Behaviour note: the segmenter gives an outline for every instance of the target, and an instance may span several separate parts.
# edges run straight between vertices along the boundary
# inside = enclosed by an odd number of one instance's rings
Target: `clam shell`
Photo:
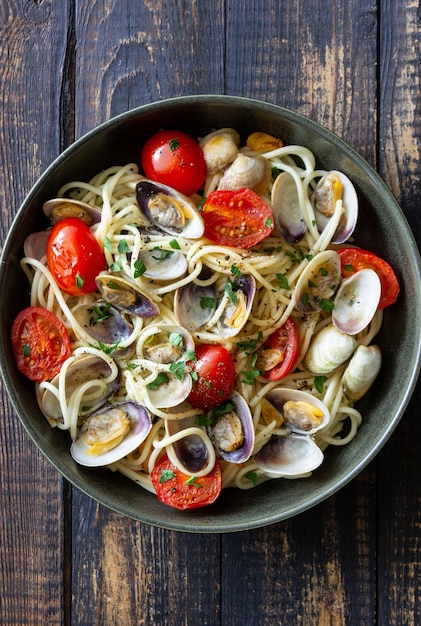
[[[330,413],[326,405],[320,399],[305,391],[281,387],[275,387],[264,396],[267,401],[279,412],[282,417],[282,426],[292,431],[299,434],[313,435],[327,425],[330,420]],[[296,420],[294,423],[289,421],[287,416],[284,412],[284,405],[290,401],[313,406],[316,412],[321,414],[317,419],[317,424],[310,425],[307,421],[299,423]]]
[[[86,395],[81,397],[80,406],[80,415],[86,415],[93,412],[106,403],[107,399],[112,395],[119,385],[120,379],[120,373],[110,382],[104,384],[104,379],[109,377],[111,373],[111,369],[108,363],[103,359],[98,356],[91,354],[84,354],[74,358],[74,359],[67,369],[65,380],[65,391],[67,400],[71,397],[72,393],[79,387],[86,382],[91,381],[98,381],[94,390],[91,386]],[[43,413],[51,424],[55,424],[63,418],[60,403],[55,394],[46,388],[37,397],[40,408]],[[52,379],[51,384],[58,389],[60,377],[58,375]]]
[[[215,431],[215,424],[218,418],[214,419],[214,424],[208,427],[208,432],[211,439],[222,458],[228,462],[238,464],[246,462],[250,457],[253,450],[255,439],[255,434],[252,416],[249,406],[243,397],[238,392],[233,392],[226,402],[232,403],[234,412],[238,417],[241,423],[243,439],[241,446],[234,450],[228,451],[221,449]],[[224,414],[219,418],[224,420]]]
[[[342,201],[344,213],[332,238],[332,242],[337,244],[345,242],[352,234],[355,228],[358,217],[358,197],[354,186],[349,178],[341,172],[333,170],[322,177],[317,184],[315,191],[310,198],[313,205],[316,221],[319,232],[322,232],[328,223],[330,216],[319,210],[318,207],[325,209],[330,200],[325,200],[327,194],[320,191],[330,186],[328,181],[338,179],[342,187]],[[334,211],[334,207],[329,207],[326,212]],[[323,195],[323,200],[320,199]]]
[[[98,301],[92,304],[81,304],[76,306],[72,311],[75,318],[91,337],[97,341],[107,345],[117,345],[119,341],[123,341],[131,335],[133,328],[131,324],[120,313],[116,308],[103,301]],[[126,355],[126,350],[117,350],[113,356],[122,357]],[[78,330],[77,325],[74,329],[75,334],[79,336]]]
[[[203,469],[208,464],[208,450],[201,435],[192,433],[178,440],[166,448],[170,460],[175,460],[177,465],[181,465],[188,474],[195,474]],[[166,431],[168,435],[173,435],[190,427],[195,426],[196,417],[190,417],[179,420],[167,420],[165,424]],[[203,437],[208,437],[203,430]]]
[[[137,201],[141,210],[154,227],[168,234],[176,236],[180,236],[191,239],[197,239],[203,236],[204,230],[204,224],[199,212],[193,202],[186,196],[167,186],[148,179],[142,179],[136,186],[136,195]]]
[[[332,313],[332,321],[336,328],[342,332],[352,335],[358,334],[370,323],[378,307],[381,295],[381,282],[376,272],[371,269],[367,268],[359,271],[342,281],[334,301],[335,307]]]
[[[355,338],[338,330],[332,323],[318,332],[311,341],[304,360],[303,365],[309,372],[320,375],[330,374],[347,361],[354,351],[357,345]]]
[[[310,437],[296,434],[289,434],[291,435],[270,438],[268,442],[253,457],[254,461],[258,467],[274,477],[290,477],[299,476],[313,471],[319,467],[323,461],[324,457],[323,453],[317,445]]]
[[[251,311],[256,290],[256,280],[252,275],[244,274],[240,277],[235,279],[233,289],[233,294],[237,297],[233,300],[230,298],[227,305],[217,323],[217,329],[222,338],[227,338],[235,336],[242,330],[247,321]]]
[[[286,171],[279,174],[274,181],[271,193],[271,201],[276,229],[286,242],[293,244],[297,243],[303,238],[307,231],[307,227],[302,213],[297,186],[294,177]]]
[[[146,269],[142,276],[156,280],[170,280],[178,278],[184,275],[187,269],[187,262],[183,253],[178,251],[171,251],[159,250],[150,250],[139,252],[138,259],[144,262]]]
[[[303,312],[311,312],[320,310],[323,306],[323,302],[331,299],[338,287],[341,281],[341,263],[339,254],[332,250],[327,250],[316,255],[302,272],[297,282],[294,293],[295,305],[297,309]]]
[[[84,202],[68,198],[54,198],[45,202],[43,206],[43,211],[53,224],[68,217],[75,217],[85,222],[90,226],[101,221],[101,209],[93,207]]]
[[[229,128],[224,128],[211,132],[198,142],[201,146],[207,167],[207,175],[211,176],[223,170],[228,165],[233,162],[237,155],[239,150],[240,140],[240,135],[235,129]]]
[[[380,348],[375,345],[366,346],[359,345],[353,355],[344,372],[342,379],[342,386],[345,396],[350,400],[355,401],[359,399],[366,393],[373,383],[377,376],[381,368],[382,357]]]
[[[123,402],[105,407],[101,411],[90,416],[80,430],[70,449],[73,459],[78,463],[85,466],[94,467],[109,465],[123,458],[135,450],[146,438],[151,428],[152,424],[151,416],[148,410],[139,404],[134,402]],[[99,415],[105,414],[112,409],[123,412],[130,422],[129,431],[121,442],[113,448],[103,454],[97,455],[89,454],[90,445],[87,442],[87,435],[89,424]]]
[[[120,310],[144,318],[151,318],[156,317],[159,313],[159,309],[155,302],[150,299],[148,295],[141,291],[137,284],[122,277],[115,274],[101,273],[96,278],[96,284],[102,296],[102,298]]]
[[[40,261],[42,257],[46,255],[47,249],[47,244],[49,237],[50,232],[46,230],[34,233],[27,236],[24,242],[24,255],[27,257],[34,258]]]
[[[218,185],[218,189],[239,190],[245,187],[254,191],[258,194],[263,192],[268,185],[271,177],[271,167],[269,161],[262,157],[250,157],[240,153],[223,175]]]
[[[212,316],[213,308],[202,305],[208,299],[216,302],[216,289],[214,284],[206,285],[202,285],[196,281],[192,281],[176,290],[174,297],[174,313],[179,324],[190,331],[195,331],[204,326]],[[205,280],[208,275],[206,268],[204,268],[198,278]]]

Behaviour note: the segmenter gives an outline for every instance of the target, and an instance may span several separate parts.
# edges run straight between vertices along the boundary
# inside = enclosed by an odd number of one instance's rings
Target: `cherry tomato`
[[[159,500],[163,503],[180,510],[191,509],[207,506],[215,501],[221,492],[222,485],[220,465],[216,458],[214,467],[209,474],[199,477],[190,476],[181,472],[172,464],[167,455],[165,455],[158,460],[151,473],[151,479]]]
[[[76,296],[97,291],[95,280],[96,276],[106,268],[106,261],[99,245],[87,224],[78,218],[66,218],[55,224],[50,234],[47,245],[47,258],[48,266],[60,288],[66,293]]]
[[[263,199],[250,189],[244,188],[237,191],[227,190],[218,190],[210,193],[202,209],[201,213],[205,226],[205,237],[218,244],[239,248],[248,248],[257,244],[271,233],[274,227],[274,218],[270,208]]]
[[[381,295],[378,308],[382,309],[394,303],[398,296],[400,289],[397,278],[392,268],[386,261],[369,251],[359,248],[343,248],[338,250],[341,260],[341,264],[342,276],[345,278],[362,269],[367,268],[373,269],[379,276],[381,283]]]
[[[53,313],[41,307],[27,307],[18,314],[13,324],[11,333],[13,350],[18,368],[25,376],[34,381],[51,380],[60,370],[62,364],[71,354],[71,342],[66,328],[60,319]]]
[[[269,359],[269,354],[274,355],[279,362],[271,368],[263,372],[264,378],[270,381],[274,381],[279,380],[287,375],[293,368],[297,357],[299,344],[297,328],[292,318],[288,318],[282,326],[269,336],[259,351],[259,355],[261,359]],[[258,361],[255,365],[259,370]],[[270,352],[265,355],[265,350]]]
[[[151,179],[169,186],[188,196],[192,195],[202,187],[206,174],[206,164],[201,147],[189,134],[176,130],[160,130],[147,141],[143,148],[141,157],[142,167],[146,176]]]
[[[193,383],[193,387],[187,399],[193,407],[205,410],[210,410],[227,400],[234,386],[235,372],[234,362],[231,355],[227,349],[220,345],[206,344],[199,344],[196,349],[196,361],[191,362],[193,373],[193,378],[197,378]]]

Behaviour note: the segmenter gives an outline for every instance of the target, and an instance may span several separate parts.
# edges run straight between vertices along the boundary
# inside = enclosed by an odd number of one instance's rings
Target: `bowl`
[[[110,509],[139,521],[167,529],[201,533],[242,531],[275,523],[301,513],[332,495],[354,478],[377,454],[390,436],[403,415],[415,386],[420,366],[421,325],[420,298],[420,261],[417,247],[404,215],[391,193],[373,169],[350,147],[331,132],[297,113],[271,104],[238,97],[212,95],[175,98],[139,107],[116,117],[89,132],[63,152],[45,171],[23,202],[12,225],[2,252],[0,275],[0,311],[1,317],[0,364],[5,387],[18,417],[34,443],[60,473],[78,489]],[[383,354],[382,373],[371,390],[359,403],[364,421],[355,440],[341,448],[328,447],[323,465],[308,479],[270,481],[249,491],[226,489],[212,506],[180,512],[162,504],[152,495],[121,475],[105,469],[91,469],[76,465],[69,453],[69,434],[50,427],[40,411],[36,400],[33,383],[22,376],[16,368],[10,340],[11,327],[16,314],[29,303],[28,290],[17,288],[25,279],[19,264],[26,236],[46,226],[41,209],[43,202],[55,196],[61,185],[75,179],[87,180],[105,167],[139,161],[141,148],[147,138],[162,127],[175,127],[197,137],[203,136],[213,128],[234,127],[240,131],[243,139],[256,128],[282,137],[285,144],[301,144],[314,151],[319,167],[344,171],[353,182],[359,197],[361,209],[355,240],[359,246],[369,249],[389,261],[397,275],[401,289],[398,302],[385,310],[382,329],[377,339]]]

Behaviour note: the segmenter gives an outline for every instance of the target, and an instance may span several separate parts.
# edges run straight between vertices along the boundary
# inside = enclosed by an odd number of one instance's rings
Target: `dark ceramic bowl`
[[[420,262],[417,248],[405,218],[393,197],[379,177],[363,159],[335,135],[300,115],[273,105],[241,98],[224,96],[194,96],[173,99],[144,106],[121,115],[95,129],[77,141],[55,160],[35,185],[19,210],[3,249],[0,272],[0,306],[1,320],[0,359],[4,383],[17,414],[35,444],[64,477],[89,496],[108,507],[137,520],[170,529],[193,532],[217,532],[240,531],[270,524],[303,512],[335,493],[359,473],[379,452],[403,415],[417,380],[420,364]],[[26,280],[19,266],[25,236],[44,227],[41,207],[44,201],[54,196],[61,185],[75,179],[87,180],[103,168],[133,161],[138,163],[142,145],[149,136],[162,127],[185,130],[194,136],[203,136],[212,129],[231,126],[242,132],[244,138],[253,130],[263,130],[283,138],[285,143],[303,144],[315,153],[319,167],[342,170],[351,178],[358,192],[361,208],[358,228],[355,237],[356,242],[388,260],[396,271],[401,287],[398,303],[385,311],[384,322],[378,340],[383,353],[382,373],[369,393],[359,403],[364,419],[356,439],[344,448],[328,448],[324,463],[309,480],[274,480],[247,492],[229,488],[211,507],[181,513],[162,504],[153,496],[122,476],[105,469],[86,469],[75,464],[69,455],[69,434],[50,427],[38,408],[33,384],[19,373],[15,365],[10,340],[10,329],[16,314],[28,304],[28,289],[15,289]]]

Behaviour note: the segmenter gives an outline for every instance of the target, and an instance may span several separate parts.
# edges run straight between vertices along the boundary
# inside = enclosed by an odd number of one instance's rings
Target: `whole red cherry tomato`
[[[220,345],[206,344],[199,344],[196,349],[196,361],[192,362],[193,387],[187,399],[193,407],[205,410],[210,410],[227,400],[234,386],[235,372],[235,368],[233,358],[227,349]]]
[[[102,250],[87,224],[78,218],[66,218],[55,224],[50,234],[47,245],[47,258],[48,266],[60,288],[66,293],[76,296],[97,291],[95,280],[96,276],[106,268],[106,262]]]
[[[342,276],[345,278],[362,269],[368,268],[373,270],[378,274],[381,284],[381,296],[378,308],[382,309],[394,303],[398,296],[400,289],[397,278],[392,268],[386,261],[369,251],[359,248],[342,248],[337,251],[341,259],[341,268]]]
[[[220,465],[216,458],[214,467],[209,474],[199,477],[190,476],[181,472],[172,464],[167,455],[165,455],[158,460],[151,473],[151,479],[159,500],[165,504],[180,510],[191,509],[207,506],[215,501],[221,492],[222,484]]]
[[[55,314],[44,308],[32,306],[26,308],[20,312],[14,321],[11,334],[13,351],[17,365],[20,371],[31,380],[39,382],[45,380],[51,380],[60,370],[62,364],[71,354],[71,342],[66,328],[60,319]]]
[[[299,344],[298,339],[298,331],[293,320],[290,316],[282,326],[269,336],[259,351],[259,356],[262,362],[270,363],[270,358],[273,357],[274,361],[278,361],[274,366],[267,370],[263,370],[262,374],[267,380],[272,381],[279,380],[287,375],[293,368],[297,357]],[[255,366],[259,369],[259,361],[257,361]]]
[[[205,237],[218,244],[228,246],[240,248],[248,248],[257,244],[271,233],[274,227],[274,219],[272,211],[263,199],[250,189],[244,188],[237,191],[227,190],[218,190],[210,193],[202,209],[201,213],[205,226]]]
[[[147,141],[143,148],[141,157],[142,167],[146,177],[169,186],[188,196],[192,195],[200,189],[204,183],[206,172],[206,165],[202,150],[198,143],[189,134],[176,130],[160,130]]]

